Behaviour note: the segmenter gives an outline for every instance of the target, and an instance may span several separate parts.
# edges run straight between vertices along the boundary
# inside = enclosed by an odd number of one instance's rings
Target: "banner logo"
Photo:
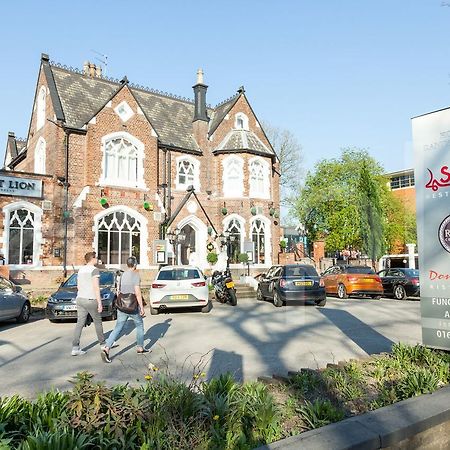
[[[442,222],[439,227],[438,233],[439,241],[441,245],[446,251],[450,253],[450,216],[447,216]]]
[[[449,167],[447,166],[442,166],[439,173],[445,176],[440,178],[439,179],[435,178],[431,170],[427,169],[429,173],[430,177],[430,179],[426,185],[425,187],[434,190],[432,191],[436,191],[441,187],[446,187],[450,186],[450,174]]]

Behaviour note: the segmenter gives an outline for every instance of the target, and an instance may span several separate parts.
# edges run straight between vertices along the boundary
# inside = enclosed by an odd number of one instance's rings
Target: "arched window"
[[[243,162],[242,158],[232,156],[227,158],[223,162],[223,193],[224,197],[242,197],[244,192],[243,175]]]
[[[9,235],[8,264],[32,264],[34,259],[34,250],[35,214],[27,209],[16,209],[10,212],[9,227]]]
[[[35,148],[34,159],[34,171],[35,173],[44,174],[46,173],[46,141],[41,137],[40,137],[37,144]]]
[[[239,263],[239,255],[241,251],[243,243],[243,234],[244,232],[243,227],[243,223],[236,218],[234,218],[229,221],[227,226],[225,230],[229,235],[230,242],[229,249],[229,253],[230,263]]]
[[[98,240],[97,254],[104,264],[126,264],[126,260],[131,256],[135,256],[140,263],[141,243],[141,223],[135,218],[123,211],[116,211],[104,216],[99,220],[97,228]]]
[[[254,245],[254,253],[255,251],[254,259],[255,264],[265,264],[266,241],[265,230],[265,225],[263,221],[259,219],[255,219],[252,223],[251,227],[252,241]]]
[[[242,130],[249,130],[248,121],[248,117],[243,113],[237,113],[235,117],[235,129]]]
[[[36,115],[37,113],[36,124],[36,129],[38,130],[44,126],[46,117],[46,87],[42,85],[38,93],[37,102],[37,108]]]
[[[196,190],[200,190],[199,173],[199,163],[196,159],[189,157],[179,157],[176,161],[177,166],[176,183],[176,190],[185,190],[192,185]]]
[[[256,198],[270,198],[269,179],[269,172],[267,163],[262,160],[258,158],[259,159],[252,159],[249,164],[250,182],[250,191],[249,196]]]
[[[104,154],[103,159],[103,173],[99,183],[120,186],[146,188],[143,179],[143,155],[144,147],[142,143],[127,133],[116,133],[106,136],[102,139],[103,150]]]

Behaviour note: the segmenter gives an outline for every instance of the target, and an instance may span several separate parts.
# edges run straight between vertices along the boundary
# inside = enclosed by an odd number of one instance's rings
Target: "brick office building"
[[[230,234],[231,265],[238,263],[237,258],[251,240],[254,244],[255,264],[257,268],[270,266],[278,254],[279,162],[242,88],[231,98],[213,108],[206,104],[207,87],[199,70],[193,101],[132,84],[125,77],[119,81],[102,76],[100,68],[86,62],[81,72],[49,61],[49,57],[43,53],[27,139],[23,141],[9,133],[5,158],[0,184],[19,189],[0,189],[2,251],[12,270],[61,273],[64,267],[71,269],[82,264],[85,251],[96,250],[106,266],[121,267],[130,254],[136,255],[142,269],[155,270],[154,241],[164,236],[164,223],[170,220],[169,232],[177,229],[185,237],[174,246],[177,263],[191,263],[206,269],[207,243],[212,245],[224,260],[226,253],[217,236],[225,231]],[[189,186],[194,186],[194,194],[179,212],[177,207],[185,197]]]

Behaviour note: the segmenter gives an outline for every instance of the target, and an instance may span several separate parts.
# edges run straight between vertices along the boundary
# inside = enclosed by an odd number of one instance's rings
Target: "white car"
[[[199,268],[192,266],[166,266],[161,268],[151,286],[149,297],[150,297],[150,311],[153,316],[166,309],[192,307],[199,308],[202,312],[207,313],[211,310],[213,304],[209,300],[209,292],[207,280]]]

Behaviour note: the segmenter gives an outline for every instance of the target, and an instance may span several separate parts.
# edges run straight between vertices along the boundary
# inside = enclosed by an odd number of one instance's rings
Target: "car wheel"
[[[256,297],[258,301],[263,301],[265,300],[263,295],[262,294],[261,288],[258,286],[256,294]]]
[[[406,297],[406,293],[405,288],[401,285],[396,285],[393,290],[394,296],[397,300],[404,300]]]
[[[210,300],[207,305],[201,308],[201,312],[204,313],[209,313],[211,311],[212,307],[212,303]]]
[[[280,307],[283,306],[283,303],[279,296],[278,292],[275,289],[273,292],[273,302],[276,307]]]
[[[348,297],[348,295],[345,287],[343,284],[339,284],[338,287],[337,291],[337,295],[339,299],[347,299]]]
[[[326,300],[326,298],[322,300],[321,300],[317,302],[316,301],[316,306],[318,306],[322,307],[326,305],[327,298]]]
[[[25,302],[23,306],[20,314],[16,319],[17,322],[20,323],[24,323],[28,321],[31,313],[31,307],[29,302]]]

